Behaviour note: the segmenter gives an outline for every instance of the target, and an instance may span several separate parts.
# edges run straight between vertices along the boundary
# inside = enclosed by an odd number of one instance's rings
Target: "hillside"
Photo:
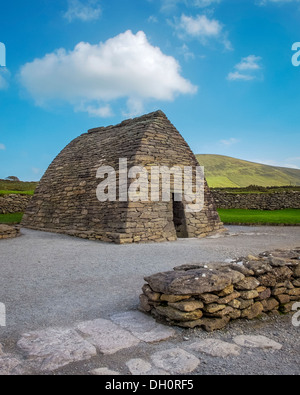
[[[208,184],[213,188],[221,188],[230,187],[234,188],[239,187],[246,187],[250,185],[269,186],[284,186],[291,185],[300,186],[300,170],[280,167],[276,167],[250,162],[230,157],[218,155],[208,155],[196,155],[197,158],[200,164],[205,167],[205,172]]]
[[[15,181],[11,181],[0,179],[0,194],[13,193],[29,194],[33,194],[33,192],[35,189],[38,183],[36,182],[29,182]]]

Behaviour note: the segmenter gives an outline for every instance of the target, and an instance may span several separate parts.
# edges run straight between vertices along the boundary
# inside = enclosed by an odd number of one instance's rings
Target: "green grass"
[[[266,187],[270,187],[291,185],[300,186],[300,170],[270,166],[219,155],[196,155],[198,162],[205,167],[205,173],[208,184],[211,188],[242,188],[247,187],[250,185],[256,185]]]
[[[0,195],[15,194],[29,195],[33,195],[34,194],[34,190],[23,191],[19,191],[5,190],[0,190]]]
[[[0,224],[18,224],[21,222],[23,215],[23,213],[15,213],[13,214],[0,214]]]
[[[256,210],[234,209],[218,209],[218,211],[222,221],[226,224],[230,224],[263,225],[296,225],[300,224],[300,209],[290,209],[270,211]]]
[[[12,191],[15,193],[25,193],[29,192],[29,194],[32,194],[35,190],[38,183],[36,182],[29,182],[15,181],[11,181],[0,179],[0,190],[1,192],[6,191]]]

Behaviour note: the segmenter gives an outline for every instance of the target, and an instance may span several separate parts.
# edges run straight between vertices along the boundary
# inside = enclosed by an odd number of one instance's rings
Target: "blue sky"
[[[0,24],[0,41],[6,45],[6,67],[0,67],[0,178],[14,175],[23,180],[39,180],[53,159],[70,141],[90,128],[118,123],[124,119],[161,109],[182,134],[195,153],[221,154],[263,163],[300,168],[300,122],[299,99],[300,68],[292,65],[292,45],[300,40],[300,0],[92,0],[88,1],[70,0],[32,0],[28,2],[13,0],[1,5]]]

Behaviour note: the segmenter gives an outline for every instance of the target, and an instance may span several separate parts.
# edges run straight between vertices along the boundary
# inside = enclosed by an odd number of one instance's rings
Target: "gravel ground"
[[[14,350],[16,341],[23,332],[51,327],[67,327],[81,321],[108,318],[115,313],[136,309],[143,282],[143,277],[161,271],[171,270],[175,266],[190,263],[222,261],[232,258],[278,248],[292,248],[300,246],[300,227],[251,227],[229,226],[227,234],[217,238],[197,239],[184,239],[171,243],[130,245],[122,246],[83,240],[67,236],[22,229],[22,237],[0,241],[0,302],[6,304],[7,314],[7,326],[0,329],[0,341],[8,352]],[[284,345],[282,351],[249,350],[245,348],[240,356],[227,358],[201,357],[201,363],[194,374],[299,374],[299,328],[293,327],[290,316],[250,321],[241,320],[231,323],[227,329],[213,334],[208,334],[199,329],[186,331],[178,328],[176,337],[169,341],[153,345],[146,344],[118,353],[114,356],[101,357],[101,365],[116,369],[123,374],[128,374],[128,369],[125,364],[132,352],[133,359],[138,354],[141,358],[145,358],[155,351],[176,346],[184,347],[196,339],[216,338],[228,341],[240,334],[264,335]],[[88,362],[75,364],[61,370],[61,374],[81,374],[99,366],[99,358]]]
[[[296,247],[300,245],[300,227],[228,227],[229,235],[218,238],[196,239],[182,239],[176,242],[155,244],[117,245],[84,240],[67,236],[22,229],[22,237],[0,241],[0,301],[6,305],[7,313],[7,326],[4,331],[1,327],[0,340],[7,334],[11,336],[29,330],[52,326],[67,326],[77,321],[90,320],[100,317],[105,318],[116,312],[120,312],[136,308],[144,277],[162,271],[172,270],[174,266],[190,263],[222,261],[228,259],[245,255],[259,253],[269,249]]]

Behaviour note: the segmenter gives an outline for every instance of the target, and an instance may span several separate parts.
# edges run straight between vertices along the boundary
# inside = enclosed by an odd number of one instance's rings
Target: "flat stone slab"
[[[180,348],[174,348],[158,352],[152,355],[151,358],[152,361],[157,368],[165,370],[173,374],[185,374],[193,372],[200,364],[200,360],[193,355]]]
[[[233,339],[235,343],[241,346],[249,348],[258,348],[272,350],[280,350],[282,349],[282,345],[266,337],[262,336],[249,336],[241,335],[243,336],[238,336]]]
[[[240,354],[241,348],[235,344],[233,344],[216,339],[209,339],[202,341],[193,343],[189,346],[189,350],[198,352],[206,354],[214,357],[218,357],[225,358],[229,356],[237,356]]]
[[[104,354],[109,355],[113,354],[123,349],[129,348],[137,345],[141,341],[126,330],[115,324],[112,321],[103,319],[96,319],[98,320],[89,321],[80,323],[77,327],[77,330],[84,335],[86,339],[96,347],[100,352]]]
[[[138,359],[133,359],[129,360],[126,364],[129,370],[132,375],[151,375],[155,376],[162,375],[169,375],[171,374],[162,369],[155,368],[154,369],[150,363],[142,359],[136,358]]]
[[[220,291],[231,285],[242,281],[245,277],[243,274],[225,267],[218,269],[213,269],[203,268],[186,271],[171,271],[162,273],[158,273],[148,277],[145,277],[145,281],[148,283],[153,291],[169,295],[196,295]]]
[[[176,334],[175,330],[158,323],[151,317],[137,311],[131,311],[118,314],[111,316],[111,320],[115,323],[119,325],[123,328],[129,331],[136,337],[140,340],[149,343],[163,341],[168,339]]]
[[[24,370],[23,370],[21,361],[7,354],[4,354],[0,355],[0,376],[5,376],[20,375],[24,374]]]
[[[111,370],[105,367],[103,368],[101,368],[95,369],[91,371],[90,372],[91,375],[100,376],[105,376],[120,375],[120,373],[116,371]]]
[[[39,331],[31,332],[27,334],[23,334],[22,338],[17,342],[18,346],[26,355],[36,368],[42,371],[53,371],[71,363],[90,359],[97,354],[96,348],[90,343],[82,338],[74,329],[48,329]]]

